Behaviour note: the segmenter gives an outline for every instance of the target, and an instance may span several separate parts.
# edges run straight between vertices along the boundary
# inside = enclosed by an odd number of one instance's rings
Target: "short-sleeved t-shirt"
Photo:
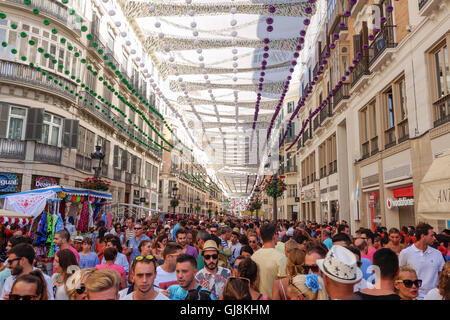
[[[198,253],[196,249],[195,248],[195,247],[188,245],[186,248],[186,249],[185,253],[192,256],[197,259]]]
[[[100,264],[98,256],[95,252],[90,252],[89,254],[85,255],[82,253],[80,253],[80,259],[79,263],[80,269],[91,268],[95,267],[96,265]]]
[[[439,272],[441,272],[445,263],[444,259],[440,251],[428,246],[425,252],[419,249],[414,244],[409,247],[402,250],[399,256],[399,265],[401,266],[408,265],[414,268],[417,274],[418,278],[422,280],[422,285],[419,289],[419,298],[423,298],[430,290],[437,287],[439,279]]]
[[[172,285],[177,284],[178,284],[176,273],[175,271],[170,273],[165,271],[161,266],[158,266],[156,270],[158,272],[154,281],[154,285],[160,288],[161,289],[165,290]]]
[[[180,287],[180,285],[173,285],[168,288],[168,289],[170,293],[169,296],[170,300],[185,300],[188,293],[189,292],[185,290]],[[210,296],[211,300],[216,300],[215,296],[211,293]],[[206,289],[198,285],[196,288],[196,289],[205,290],[207,290]]]
[[[77,259],[78,263],[80,263],[80,257],[78,251],[76,249],[69,245],[68,249],[72,251],[75,255]],[[55,264],[53,264],[53,269],[52,273],[56,273]],[[55,253],[55,257],[56,255],[61,249],[58,249]]]
[[[120,274],[121,278],[126,280],[127,278],[127,276],[123,266],[115,264],[107,265],[109,264],[100,264],[95,266],[95,268],[99,270],[106,269],[111,269],[116,271]]]
[[[263,294],[267,296],[271,299],[272,297],[272,289],[274,281],[279,277],[286,277],[286,264],[287,260],[285,255],[284,255],[274,248],[261,248],[254,253],[250,258],[259,266],[260,276],[259,291]]]
[[[212,274],[205,268],[204,268],[197,272],[195,278],[202,287],[214,294],[216,298],[220,297],[222,293],[227,280],[231,276],[231,272],[229,269],[225,268],[219,266],[216,274]]]

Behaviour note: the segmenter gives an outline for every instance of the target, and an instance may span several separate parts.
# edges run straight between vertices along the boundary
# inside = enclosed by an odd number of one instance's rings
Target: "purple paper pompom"
[[[357,58],[361,58],[362,56],[362,52],[357,52]]]
[[[386,11],[388,12],[392,12],[394,10],[393,6],[390,5],[386,7]]]
[[[269,56],[269,54],[268,53],[264,53],[263,56],[264,58],[268,58]]]
[[[299,51],[303,48],[302,47],[301,45],[297,45],[296,50]]]
[[[292,55],[296,58],[300,57],[299,56],[299,53],[297,52],[296,52]]]
[[[290,68],[289,70],[292,74],[294,72],[294,68]]]
[[[266,23],[270,25],[271,23],[272,25],[274,21],[273,18],[270,17],[266,19]]]
[[[264,49],[264,51],[267,51],[265,52],[269,51],[270,48],[267,46],[265,46]]]
[[[344,16],[346,17],[350,17],[351,16],[351,12],[347,10],[347,11],[344,12]]]
[[[264,40],[263,40],[265,44],[267,44],[271,41],[270,40],[269,38],[264,38]]]
[[[301,36],[305,36],[306,35],[306,31],[305,30],[301,30],[300,33]]]
[[[261,77],[259,80],[259,82],[264,82],[264,78]]]
[[[300,44],[304,43],[304,38],[302,37],[300,37],[298,41]]]
[[[330,49],[335,49],[335,47],[336,47],[334,43],[331,43],[329,46]]]
[[[305,9],[305,13],[310,14],[312,13],[312,8],[310,7],[306,7]]]
[[[354,66],[350,66],[349,68],[350,72],[354,70]]]
[[[291,65],[292,64],[294,66],[298,63],[296,61],[292,61]]]
[[[261,72],[260,74],[261,76],[265,76],[265,72]]]
[[[338,33],[334,33],[333,35],[333,39],[336,40],[340,39],[339,38],[339,34]]]
[[[265,60],[264,60],[260,63],[264,66],[267,65],[267,61]]]
[[[272,5],[270,5],[268,9],[269,12],[273,14],[274,12],[275,14],[276,8]]]
[[[348,72],[347,70],[345,73],[346,76],[349,76],[350,74],[349,70]]]
[[[359,60],[358,59],[354,59],[352,62],[354,63],[352,64],[356,64],[354,65],[358,64]]]
[[[322,62],[323,65],[327,64],[327,60],[325,59],[323,59]]]
[[[269,25],[266,30],[269,32],[272,32],[273,30],[273,26]]]
[[[387,22],[387,21],[386,17],[381,17],[380,20],[381,24],[383,24]]]
[[[303,21],[304,25],[309,25],[310,24],[310,20],[308,19],[306,19]]]
[[[325,57],[328,57],[326,58],[330,57],[330,52],[326,51],[328,52],[325,52]]]
[[[343,75],[341,78],[342,81],[345,81],[346,79],[345,75],[344,77]]]
[[[370,41],[373,41],[375,37],[373,34],[371,34],[368,36],[368,40]]]
[[[318,81],[318,77],[316,75],[313,79],[315,82]]]
[[[342,22],[340,23],[339,24],[339,28],[341,29],[345,29],[346,28],[346,24]]]

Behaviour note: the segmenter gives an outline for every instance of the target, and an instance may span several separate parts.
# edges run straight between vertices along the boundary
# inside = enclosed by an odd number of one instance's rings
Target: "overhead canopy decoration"
[[[316,10],[315,0],[166,0],[121,1],[122,9],[136,31],[144,37],[144,47],[153,60],[160,74],[169,81],[171,92],[170,101],[176,102],[191,134],[205,152],[212,169],[216,171],[220,184],[225,185],[228,196],[248,194],[257,179],[253,174],[248,182],[248,175],[238,174],[239,168],[253,166],[255,174],[262,156],[258,156],[254,163],[249,163],[249,145],[261,136],[257,131],[268,126],[278,105],[282,104],[291,81],[310,21]],[[244,132],[251,133],[251,140],[235,134]],[[228,138],[231,133],[235,138]]]

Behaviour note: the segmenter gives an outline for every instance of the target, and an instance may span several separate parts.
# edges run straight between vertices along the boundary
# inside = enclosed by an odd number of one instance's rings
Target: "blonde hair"
[[[416,270],[412,267],[408,265],[403,265],[405,266],[400,266],[399,269],[399,275],[402,272],[408,272],[415,273],[417,277],[417,273]]]
[[[298,243],[293,239],[288,240],[285,244],[285,248],[288,254],[294,249],[297,249],[298,247]]]
[[[444,266],[439,278],[438,286],[439,292],[443,298],[443,300],[450,300],[450,261],[447,261]]]
[[[65,284],[66,286],[66,292],[69,299],[70,300],[76,300],[76,289],[80,287],[81,282],[84,277],[89,274],[98,269],[94,268],[84,268],[86,269],[82,269],[78,270],[71,275],[67,280]]]
[[[286,266],[286,271],[289,276],[294,276],[298,274],[303,272],[303,268],[302,265],[304,264],[306,255],[305,251],[297,248],[295,248],[290,251],[289,252],[287,261]]]
[[[114,287],[118,292],[121,280],[120,275],[117,271],[110,269],[103,269],[101,270],[96,270],[91,273],[88,277],[85,284],[87,293],[92,292],[98,292],[107,290]]]
[[[322,290],[319,290],[315,293],[305,285],[305,280],[307,275],[301,274],[299,274],[292,278],[292,285],[289,286],[292,291],[298,293],[302,294],[305,298],[305,300],[328,300],[328,295],[325,290],[324,288],[325,288],[323,281],[320,276],[319,278],[318,276],[318,281],[320,285],[322,288]]]

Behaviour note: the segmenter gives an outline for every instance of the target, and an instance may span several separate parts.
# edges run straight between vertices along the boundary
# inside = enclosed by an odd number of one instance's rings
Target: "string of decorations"
[[[362,61],[363,53],[360,51],[358,51],[352,62],[354,64],[349,66],[345,73],[338,82],[325,99],[323,99],[317,108],[308,116],[303,125],[302,128],[291,145],[286,149],[286,151],[290,150],[297,142],[300,137],[303,133],[306,127],[309,123],[328,103],[334,95],[339,89],[347,79],[350,74],[357,66]],[[296,109],[297,113],[299,108],[304,105],[308,94],[312,92],[312,89],[318,79],[316,75],[311,83],[306,92],[307,94],[301,101],[300,107]],[[374,26],[372,34],[368,36],[368,40],[373,41],[377,34],[382,30],[378,27]],[[333,33],[333,43],[331,43],[329,47],[331,51],[337,47],[334,43],[339,39],[339,33]],[[387,11],[390,15],[393,11],[394,7],[390,5],[386,7],[386,13]],[[351,8],[349,10],[345,11],[343,15],[347,18],[351,16]],[[380,22],[383,26],[387,21],[386,17],[381,17]],[[349,2],[351,7],[355,5],[357,1],[355,0],[350,0]],[[340,30],[346,28],[345,23],[340,23],[339,26]],[[368,51],[369,47],[368,45],[363,45],[362,48],[363,51]],[[325,54],[326,59],[332,55],[328,50]],[[320,62],[322,66],[326,64],[328,60],[324,59]],[[319,68],[318,72],[322,72]]]

